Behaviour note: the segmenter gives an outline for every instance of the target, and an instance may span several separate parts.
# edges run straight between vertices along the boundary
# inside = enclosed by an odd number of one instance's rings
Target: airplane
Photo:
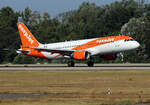
[[[17,25],[19,32],[22,44],[18,50],[16,52],[20,54],[25,54],[23,55],[29,56],[46,59],[67,59],[68,61],[68,67],[74,67],[75,63],[74,64],[74,60],[85,61],[83,60],[88,60],[87,64],[89,67],[93,67],[94,66],[94,62],[93,57],[95,56],[99,56],[107,60],[115,60],[117,56],[116,56],[118,53],[130,50],[133,50],[139,47],[141,45],[131,37],[122,35],[117,36],[113,36],[96,38],[79,40],[71,41],[60,42],[56,43],[44,44],[39,43],[33,35],[22,21],[18,21]]]

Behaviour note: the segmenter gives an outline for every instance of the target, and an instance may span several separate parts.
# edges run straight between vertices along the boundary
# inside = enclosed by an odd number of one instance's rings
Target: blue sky
[[[97,4],[95,5],[103,5],[108,4],[115,1],[122,1],[120,0],[0,0],[0,8],[5,7],[3,6],[8,6],[12,7],[15,11],[22,11],[27,7],[28,7],[34,11],[39,11],[40,13],[47,12],[53,17],[55,17],[57,14],[71,10],[77,9],[81,3],[83,3],[85,1],[93,2]]]

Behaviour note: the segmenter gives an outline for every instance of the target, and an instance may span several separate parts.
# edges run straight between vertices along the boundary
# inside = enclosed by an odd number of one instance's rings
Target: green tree
[[[36,63],[35,60],[35,58],[29,56],[21,55],[23,54],[18,54],[14,59],[13,64],[32,64]]]
[[[127,53],[126,57],[127,56],[129,60],[129,61],[134,62],[149,62],[150,58],[150,40],[149,42],[150,36],[150,17],[143,17],[139,18],[134,18],[130,19],[130,21],[123,26],[121,30],[122,33],[126,35],[129,35],[137,40],[141,45],[141,47],[136,51],[137,50],[130,52],[132,53]],[[128,56],[132,56],[132,58],[131,58]]]
[[[5,62],[8,61],[8,62],[13,60],[11,59],[15,56],[12,52],[11,49],[16,49],[17,47],[18,42],[17,37],[16,31],[17,29],[16,24],[17,18],[17,14],[9,7],[3,7],[5,8],[1,8],[0,11],[0,47],[1,51],[4,49],[9,49],[9,51],[7,52],[1,52],[0,54],[1,58],[0,56],[1,60],[0,61],[1,64],[4,60]],[[8,56],[11,56],[12,58],[8,58]]]

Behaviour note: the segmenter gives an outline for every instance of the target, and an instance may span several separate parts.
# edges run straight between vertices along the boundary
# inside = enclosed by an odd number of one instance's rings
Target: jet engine
[[[85,60],[89,58],[90,56],[90,54],[86,51],[77,51],[73,53],[71,57],[76,60]]]

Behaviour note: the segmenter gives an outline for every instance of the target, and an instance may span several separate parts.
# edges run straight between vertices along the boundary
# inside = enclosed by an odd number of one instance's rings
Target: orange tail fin
[[[22,44],[24,47],[38,47],[40,43],[39,43],[28,29],[25,25],[24,23],[20,22],[18,22],[17,25],[19,32]]]

